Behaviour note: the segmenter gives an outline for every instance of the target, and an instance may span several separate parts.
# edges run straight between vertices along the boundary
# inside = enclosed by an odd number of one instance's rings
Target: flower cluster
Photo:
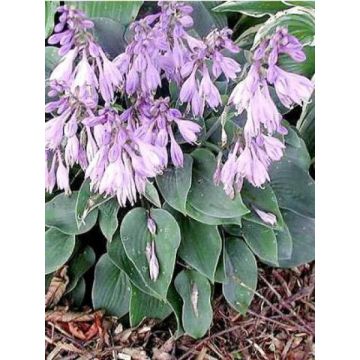
[[[92,35],[88,30],[95,26],[82,12],[65,5],[58,8],[60,14],[59,23],[54,27],[55,34],[48,39],[49,44],[60,44],[59,54],[63,56],[60,62],[55,68],[50,76],[48,96],[55,99],[46,104],[45,112],[56,114],[53,118],[45,123],[45,133],[46,165],[45,170],[46,188],[50,193],[56,184],[67,193],[70,193],[69,178],[69,167],[79,164],[84,170],[91,160],[94,143],[93,137],[88,129],[80,128],[80,124],[82,117],[92,112],[98,105],[100,100],[98,93],[100,93],[106,105],[113,100],[116,88],[121,84],[122,78],[117,68],[106,56],[102,49],[94,40]]]
[[[121,206],[126,206],[127,201],[134,205],[138,194],[144,193],[147,180],[160,174],[168,165],[169,157],[175,166],[183,166],[183,153],[178,143],[179,133],[186,142],[194,144],[201,129],[195,122],[184,119],[180,111],[170,107],[170,98],[155,98],[155,91],[163,74],[170,80],[175,80],[175,69],[163,65],[173,56],[171,48],[164,46],[167,34],[162,31],[163,27],[169,28],[174,22],[179,25],[193,20],[187,15],[181,16],[180,13],[191,13],[191,6],[161,3],[161,12],[133,24],[134,38],[125,51],[115,61],[110,61],[89,30],[95,25],[85,17],[84,13],[66,5],[59,7],[60,21],[55,27],[54,34],[48,40],[50,44],[60,44],[59,54],[63,57],[50,75],[48,96],[53,99],[46,104],[45,111],[53,116],[45,125],[45,184],[47,192],[52,192],[55,186],[70,194],[69,173],[70,168],[77,164],[84,170],[86,178],[90,180],[91,189],[106,196],[116,196]],[[117,111],[118,106],[114,106],[116,93],[131,96],[129,107],[121,113]],[[155,19],[161,19],[157,26],[148,31]],[[182,11],[170,10],[174,7]],[[170,143],[169,153],[167,148]]]
[[[202,116],[205,104],[214,109],[221,104],[220,94],[213,81],[223,73],[227,79],[235,79],[236,75],[240,70],[239,64],[232,59],[223,55],[221,51],[225,49],[236,54],[240,50],[230,39],[231,29],[213,30],[203,41],[192,36],[186,31],[194,24],[191,15],[192,10],[191,6],[181,2],[162,2],[158,3],[162,11],[154,15],[150,15],[132,24],[131,28],[134,33],[134,39],[127,47],[124,53],[118,56],[115,61],[122,75],[126,78],[125,85],[125,91],[130,96],[136,93],[146,94],[154,92],[161,83],[161,73],[165,74],[167,79],[174,81],[181,86],[180,99],[183,103],[188,103],[194,116]],[[212,79],[209,70],[209,63],[212,63]]]
[[[302,105],[304,101],[308,100],[314,88],[313,82],[303,76],[285,71],[277,65],[279,54],[286,54],[297,62],[305,61],[305,55],[302,49],[302,44],[284,28],[279,28],[272,37],[263,41],[256,49],[253,56],[253,61],[246,78],[235,87],[229,99],[229,103],[235,106],[239,115],[246,109],[247,115],[247,120],[244,127],[243,138],[238,139],[230,152],[227,160],[223,166],[220,161],[214,176],[215,183],[222,183],[225,191],[230,197],[234,197],[235,193],[241,190],[244,177],[255,187],[261,187],[269,178],[268,169],[271,163],[281,159],[285,145],[275,136],[278,134],[283,135],[288,132],[281,124],[282,117],[277,108],[270,94],[269,85],[273,85],[280,101],[285,107],[290,108],[296,104]]]

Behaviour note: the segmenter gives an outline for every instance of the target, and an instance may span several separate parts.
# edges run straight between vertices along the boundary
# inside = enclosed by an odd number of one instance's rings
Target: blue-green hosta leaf
[[[243,219],[257,223],[261,225],[275,229],[281,229],[284,224],[282,217],[275,194],[269,184],[265,184],[262,188],[257,188],[245,181],[241,192],[243,200],[246,206],[251,209],[251,213],[245,215]],[[258,209],[262,211],[270,213],[276,216],[277,221],[275,225],[273,226],[266,223],[261,219],[254,209],[254,208]]]
[[[297,124],[297,128],[305,142],[308,149],[311,157],[314,158],[315,154],[315,91],[311,97],[309,101],[303,106],[302,113],[299,120]]]
[[[158,191],[157,190],[153,183],[147,182],[145,189],[144,196],[144,197],[154,205],[159,208],[161,208],[161,203]]]
[[[234,114],[229,114],[226,120],[224,128],[227,135],[228,142],[231,143],[236,135],[241,131],[241,128],[234,122],[231,120],[234,118]],[[221,143],[221,126],[217,126],[219,127],[209,136],[209,141],[210,141],[215,144],[217,144]],[[218,119],[218,117],[212,117],[206,120],[206,125],[207,131],[209,131]]]
[[[290,145],[298,149],[301,147],[301,141],[300,143],[301,138],[300,138],[296,129],[292,126],[285,120],[284,121],[283,119],[282,124],[287,130],[289,132],[285,135],[284,136],[284,140],[286,145]]]
[[[171,307],[176,319],[177,325],[177,330],[175,334],[175,338],[183,334],[184,332],[182,324],[182,302],[181,298],[177,292],[173,283],[171,283],[169,288],[167,296],[167,300],[170,307]]]
[[[305,45],[314,46],[315,26],[315,21],[314,10],[305,8],[295,7],[279,12],[274,16],[269,18],[259,30],[255,38],[253,47],[256,47],[261,41],[265,37],[274,33],[277,27],[284,27],[288,28],[289,33],[296,37]]]
[[[118,211],[120,206],[116,198],[113,198],[105,203],[99,206],[99,226],[103,234],[109,242],[111,242],[114,234],[118,226]]]
[[[180,230],[178,224],[171,214],[164,210],[160,209],[150,209],[150,215],[156,224],[156,234],[152,237],[147,227],[147,211],[142,208],[136,208],[128,212],[124,218],[120,227],[120,235],[126,254],[142,277],[146,285],[162,300],[166,300],[167,291],[171,281],[175,264],[177,250],[180,244]],[[159,266],[159,276],[155,281],[150,278],[149,269],[149,265],[146,256],[146,248],[153,240],[155,244],[155,251]]]
[[[86,222],[88,217],[90,213],[99,207],[100,205],[105,203],[111,199],[111,197],[106,197],[98,193],[93,193],[90,189],[90,180],[85,180],[82,184],[78,192],[76,203],[76,219],[79,227],[85,222]]]
[[[227,26],[227,17],[223,14],[216,13],[211,10],[221,2],[215,1],[191,1],[190,3],[193,8],[192,16],[194,21],[193,29],[195,30],[200,37],[204,37],[209,34],[212,30],[216,28],[221,29]]]
[[[172,313],[172,309],[167,302],[164,302],[143,292],[136,287],[132,286],[130,301],[130,308],[129,312],[130,318],[130,323],[132,327],[138,326],[145,318],[149,318],[154,319],[163,320],[167,317]]]
[[[310,1],[302,0],[283,0],[284,3],[289,5],[291,6],[295,6],[306,7],[311,9],[315,9],[315,0]]]
[[[277,241],[273,230],[263,225],[245,220],[243,220],[242,234],[246,242],[250,248],[259,258],[261,260],[266,263],[270,263],[275,266],[278,265],[278,254]]]
[[[273,15],[282,10],[288,9],[290,7],[281,1],[246,1],[240,0],[242,1],[225,1],[220,5],[213,9],[213,11],[218,12],[236,12],[244,14],[250,16],[258,17],[262,17],[266,15]]]
[[[94,28],[92,29],[95,39],[109,57],[110,59],[114,58],[125,50],[126,44],[124,36],[125,32],[125,26],[118,21],[107,17],[96,17],[91,19],[94,23]]]
[[[53,228],[46,231],[45,234],[45,274],[51,273],[59,269],[63,265],[65,264],[72,254],[75,247],[75,236],[72,234],[65,234],[58,230]]]
[[[196,211],[203,214],[207,217],[221,219],[240,218],[250,211],[243,204],[240,194],[237,194],[234,199],[230,199],[223,190],[221,186],[216,186],[213,181],[213,176],[216,166],[216,161],[214,156],[210,151],[203,149],[197,149],[192,154],[194,161],[192,183],[188,196],[187,204]]]
[[[283,229],[279,231],[274,230],[277,242],[278,254],[279,263],[283,260],[287,260],[291,258],[292,253],[293,249],[293,242],[292,237],[286,224],[285,224]]]
[[[70,260],[67,276],[68,274],[70,281],[66,289],[66,293],[70,292],[76,287],[79,280],[94,264],[96,258],[95,253],[91,246],[88,245],[83,249]]]
[[[222,241],[217,226],[212,226],[198,222],[188,217],[180,216],[182,215],[178,213],[173,215],[178,222],[181,232],[181,243],[179,249],[179,256],[192,267],[208,278],[213,283],[217,265],[220,255],[222,247]]]
[[[272,164],[269,172],[271,180],[271,186],[276,195],[280,208],[293,211],[301,215],[313,218],[315,217],[315,185],[313,180],[307,171],[297,165],[294,160],[287,157],[285,152],[284,157],[279,161]]]
[[[45,226],[55,228],[66,234],[81,234],[87,232],[95,225],[98,214],[98,210],[91,211],[84,221],[78,226],[76,218],[76,204],[79,191],[75,191],[69,196],[61,193],[45,204]]]
[[[183,301],[182,316],[182,321],[185,332],[194,338],[200,338],[205,335],[211,324],[213,315],[211,304],[211,288],[207,279],[197,271],[191,270],[182,270],[176,277],[174,283],[177,291],[180,295]]]
[[[59,1],[45,1],[45,38],[46,38],[52,33],[54,25],[54,19],[57,7],[59,6]]]
[[[257,266],[255,257],[244,241],[238,238],[227,238],[224,242],[224,261],[225,281],[223,284],[223,293],[225,298],[230,305],[241,314],[245,314],[253,298],[257,283]]]
[[[124,25],[131,23],[136,17],[140,8],[144,1],[65,1],[65,3],[73,6],[84,11],[86,15],[91,18],[103,17],[108,18],[115,20]]]
[[[128,277],[132,284],[142,291],[152,296],[157,296],[157,294],[151,290],[149,286],[145,284],[145,282],[141,275],[138,271],[135,266],[130,260],[127,256],[122,242],[120,236],[120,231],[117,231],[114,235],[112,242],[107,244],[107,249],[109,257],[114,264],[127,274]]]
[[[297,62],[293,60],[287,55],[281,54],[279,57],[278,64],[282,69],[287,71],[293,73],[299,74],[308,77],[306,78],[310,78],[314,75],[315,69],[315,47],[306,45],[308,46],[304,46],[303,50],[306,56],[306,60],[302,62]]]
[[[297,148],[291,145],[286,145],[286,149],[285,154],[287,160],[290,160],[299,167],[303,169],[306,173],[307,172],[311,164],[311,159],[307,149],[307,147],[304,141],[304,140],[299,137],[298,136],[300,146]]]
[[[84,277],[80,278],[76,286],[72,291],[67,294],[67,298],[69,298],[70,299],[73,306],[76,307],[80,307],[82,304],[85,296],[86,288],[86,283]]]
[[[53,71],[56,66],[60,61],[61,58],[58,54],[58,48],[53,46],[49,46],[45,47],[45,80],[48,80],[52,71]]]
[[[284,220],[288,227],[289,231],[291,235],[293,245],[292,250],[291,257],[287,259],[283,259],[279,258],[279,265],[282,267],[287,267],[291,268],[314,260],[315,256],[315,220],[311,218],[298,214],[292,211],[286,210],[282,210]]]
[[[186,214],[186,203],[189,190],[191,186],[192,174],[192,168],[193,160],[191,156],[184,154],[184,165],[182,168],[170,167],[164,170],[163,174],[157,177],[156,180],[157,184],[162,195],[168,204],[181,213]]]
[[[94,281],[92,291],[92,301],[94,309],[104,309],[109,314],[120,318],[129,312],[129,308],[130,290],[131,290],[129,281],[125,273],[112,263],[107,254],[103,254],[97,263],[95,269]]]
[[[219,218],[210,216],[203,213],[194,208],[188,203],[187,204],[186,208],[187,214],[188,216],[194,219],[199,222],[209,225],[217,225],[232,224],[236,224],[240,226],[241,226],[241,217],[229,218]]]

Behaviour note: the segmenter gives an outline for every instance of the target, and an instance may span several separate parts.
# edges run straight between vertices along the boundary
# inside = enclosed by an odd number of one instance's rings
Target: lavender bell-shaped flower
[[[273,161],[279,161],[282,157],[285,146],[274,134],[284,135],[288,132],[281,124],[282,117],[270,95],[268,84],[274,85],[277,94],[283,105],[289,108],[296,104],[300,105],[309,98],[314,87],[313,83],[305,77],[282,70],[277,64],[279,54],[284,53],[289,55],[296,61],[305,61],[301,43],[293,36],[288,34],[287,29],[279,28],[271,38],[264,39],[254,52],[252,64],[246,78],[235,87],[229,98],[229,104],[234,105],[240,115],[246,109],[247,117],[243,135],[245,148],[238,148],[237,142],[224,165],[220,179],[228,196],[233,196],[232,189],[241,188],[243,179],[247,179],[254,187],[261,187],[265,182],[270,180],[268,172],[269,167]],[[234,155],[239,152],[234,171]],[[274,221],[268,217],[267,221]],[[214,180],[219,181],[219,176]]]
[[[267,224],[271,225],[275,225],[277,221],[277,219],[275,215],[269,212],[266,212],[261,210],[254,206],[252,206],[254,210],[261,219],[263,221]]]
[[[159,263],[157,257],[156,258],[155,241],[151,239],[151,243],[148,243],[146,247],[145,252],[149,267],[149,273],[150,279],[155,282],[158,278],[159,274]]]

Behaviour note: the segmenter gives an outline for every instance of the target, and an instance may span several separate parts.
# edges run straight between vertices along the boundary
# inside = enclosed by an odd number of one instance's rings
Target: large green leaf
[[[156,298],[149,295],[141,291],[136,287],[132,286],[130,302],[130,308],[129,312],[130,316],[130,326],[134,327],[138,326],[145,318],[149,318],[162,320],[169,316],[172,312],[172,308],[165,302],[161,301]]]
[[[219,218],[210,216],[203,213],[194,208],[188,203],[187,204],[186,209],[189,216],[199,222],[210,225],[236,224],[240,226],[241,226],[241,217],[229,218]]]
[[[309,168],[311,164],[311,159],[307,149],[307,147],[303,139],[298,135],[298,131],[292,127],[288,127],[289,132],[287,136],[285,136],[286,149],[285,153],[285,157],[290,160],[306,172],[308,172]],[[291,132],[291,141],[289,144],[289,138],[288,136]]]
[[[86,283],[84,277],[80,278],[76,286],[72,291],[68,293],[67,298],[69,298],[71,301],[73,306],[76,307],[80,307],[82,304],[85,296],[86,288]]]
[[[193,158],[185,153],[184,158],[184,165],[182,168],[170,167],[164,170],[163,174],[157,177],[156,180],[160,191],[167,203],[177,210],[186,215],[186,202],[189,190],[191,186],[192,170]]]
[[[173,312],[175,316],[177,324],[177,330],[175,334],[176,337],[182,335],[184,332],[182,324],[182,302],[181,298],[177,292],[173,283],[171,283],[169,288],[167,296],[168,303],[172,309]]]
[[[223,284],[223,293],[225,298],[230,305],[241,314],[245,314],[253,298],[257,283],[257,267],[256,260],[253,254],[247,246],[241,239],[235,238],[227,238],[224,243],[224,261],[225,281]]]
[[[95,262],[96,257],[93,248],[88,245],[83,249],[71,259],[67,275],[69,276],[70,281],[66,289],[66,293],[70,292],[76,287],[79,280],[90,268]]]
[[[192,16],[194,21],[194,28],[200,37],[204,37],[209,34],[212,30],[216,28],[221,29],[227,26],[227,17],[223,14],[219,14],[212,11],[213,8],[217,6],[220,2],[214,1],[191,1],[190,3],[193,8]]]
[[[54,25],[54,19],[57,8],[59,5],[59,1],[45,1],[45,38],[46,38],[52,33]]]
[[[64,193],[59,194],[50,201],[45,204],[45,226],[50,227],[56,228],[66,234],[80,234],[84,233],[88,231],[95,225],[97,218],[98,214],[98,210],[96,209],[90,212],[85,221],[81,223],[79,227],[78,226],[76,216],[76,206],[78,194],[78,191],[75,191],[69,196]]]
[[[65,1],[65,3],[73,6],[84,11],[88,17],[93,18],[100,17],[104,17],[112,19],[120,22],[121,24],[126,25],[132,22],[136,17],[140,8],[144,1]]]
[[[120,206],[116,198],[113,198],[105,203],[99,206],[99,226],[103,234],[109,242],[111,242],[114,234],[118,226],[118,211]]]
[[[153,183],[147,182],[145,189],[144,196],[144,197],[154,205],[157,207],[161,208],[161,203],[158,191],[157,190]]]
[[[282,54],[279,56],[278,65],[283,69],[289,72],[299,74],[311,78],[315,71],[315,47],[311,46],[304,46],[303,50],[306,56],[306,60],[302,62],[297,62],[291,59],[288,55]]]
[[[243,220],[247,219],[246,220],[258,223],[258,224],[272,228],[281,229],[283,226],[283,221],[276,197],[270,185],[268,183],[261,188],[257,188],[245,181],[241,193],[244,202],[248,208],[252,210],[251,213],[245,215]],[[262,211],[271,213],[275,215],[277,219],[276,225],[272,226],[264,222],[258,215],[254,210],[254,207]]]
[[[299,120],[297,124],[297,128],[305,141],[307,147],[309,151],[311,157],[314,158],[315,154],[315,94],[314,92],[309,101],[303,106],[302,113]]]
[[[114,58],[125,50],[126,44],[124,36],[125,34],[125,26],[118,21],[110,18],[104,17],[91,18],[94,23],[93,33],[96,41],[109,56],[111,60]]]
[[[87,178],[82,184],[78,192],[76,203],[76,219],[79,227],[83,222],[86,222],[88,215],[102,204],[107,202],[112,197],[106,197],[98,193],[93,193],[90,189],[90,182]]]
[[[283,229],[279,231],[275,231],[274,230],[277,241],[278,255],[279,264],[282,260],[287,260],[291,258],[293,247],[293,243],[291,235],[287,226],[285,224]]]
[[[148,216],[146,210],[142,208],[134,208],[124,218],[121,225],[120,230],[121,239],[128,257],[141,275],[146,285],[157,294],[159,298],[165,300],[168,288],[171,281],[175,264],[177,250],[180,244],[180,230],[178,225],[173,216],[166,211],[161,209],[150,209],[150,217],[155,221],[157,230],[155,235],[152,236],[150,232],[147,228],[147,220]],[[146,256],[146,247],[151,241],[155,241],[155,250],[160,269],[158,278],[155,281],[151,280],[149,273],[149,265]]]
[[[50,229],[45,232],[45,273],[48,274],[57,270],[63,265],[65,264],[72,254],[75,246],[75,236],[62,233],[62,232],[56,229]]]
[[[181,231],[181,243],[179,249],[179,256],[187,263],[206,277],[213,283],[217,265],[220,255],[222,247],[222,241],[217,227],[200,223],[188,217],[181,216],[178,212],[176,217]]]
[[[287,225],[292,238],[292,242],[293,246],[291,256],[289,259],[283,259],[279,258],[279,265],[282,267],[294,267],[314,260],[315,256],[315,223],[314,219],[304,216],[298,214],[292,211],[287,210],[283,210],[282,212],[285,221]]]
[[[283,2],[291,6],[298,6],[305,7],[313,9],[315,9],[315,0],[310,1],[302,0],[284,0]]]
[[[270,170],[271,186],[277,197],[280,208],[291,210],[297,213],[311,218],[315,218],[315,187],[314,182],[307,171],[297,165],[293,160],[288,158],[285,151],[285,156],[279,161],[273,164]]]
[[[240,0],[242,1],[225,1],[220,5],[213,9],[213,11],[218,12],[236,12],[244,14],[250,16],[258,17],[262,17],[265,15],[273,15],[282,10],[288,9],[290,7],[281,1],[246,1]]]
[[[182,321],[185,332],[194,338],[200,338],[205,335],[211,324],[213,315],[211,304],[211,288],[207,279],[197,271],[191,270],[182,270],[176,277],[174,282],[177,291],[180,295],[183,301],[182,316]]]
[[[53,46],[49,46],[45,47],[45,79],[48,80],[52,71],[60,61],[61,57],[58,54],[58,48]]]
[[[142,291],[153,296],[157,296],[157,294],[150,289],[148,285],[146,285],[141,275],[138,271],[134,265],[127,256],[122,242],[120,238],[120,231],[117,231],[114,236],[112,242],[107,244],[107,249],[109,257],[114,264],[127,274],[129,279],[131,283]]]
[[[240,194],[237,194],[234,199],[230,199],[223,190],[221,186],[216,186],[213,181],[213,176],[216,166],[216,161],[214,156],[210,151],[203,149],[197,149],[192,154],[194,159],[192,183],[188,196],[188,201],[189,206],[198,212],[212,218],[228,219],[229,218],[238,218],[249,212],[243,203]]]
[[[120,318],[128,313],[130,293],[130,283],[125,273],[112,263],[112,262],[106,253],[97,262],[95,269],[94,281],[92,291],[92,301],[94,309],[104,309],[108,314],[116,316]]]
[[[243,222],[242,233],[244,238],[248,245],[251,249],[259,258],[261,260],[267,263],[271,263],[273,265],[278,265],[278,256],[277,241],[273,230],[263,225],[256,223],[244,220]]]
[[[283,11],[278,13],[274,16],[269,18],[264,24],[258,31],[255,37],[254,43],[254,47],[258,45],[263,38],[272,34],[276,31],[277,27],[285,27],[288,29],[289,33],[297,37],[304,45],[314,46],[315,26],[315,20],[314,11],[311,9],[296,7]]]

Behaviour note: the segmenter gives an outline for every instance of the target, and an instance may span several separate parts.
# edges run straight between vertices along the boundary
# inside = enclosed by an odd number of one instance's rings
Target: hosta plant
[[[46,283],[66,265],[68,280],[64,296],[76,307],[91,298],[93,307],[121,318],[127,316],[132,327],[147,318],[164,319],[172,315],[176,321],[178,334],[185,333],[197,338],[204,335],[212,323],[212,304],[214,293],[222,292],[227,302],[242,315],[246,312],[256,292],[258,261],[276,267],[292,267],[314,260],[314,182],[308,171],[313,157],[314,101],[314,11],[312,3],[251,1],[209,2],[66,2],[61,6],[56,2],[46,2],[46,89],[45,158],[46,216],[45,221]]]

